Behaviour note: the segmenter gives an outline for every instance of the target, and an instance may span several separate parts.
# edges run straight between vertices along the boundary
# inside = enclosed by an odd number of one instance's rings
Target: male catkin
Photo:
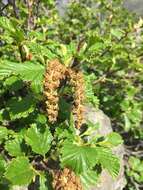
[[[44,93],[46,100],[46,110],[48,115],[49,121],[49,122],[54,123],[57,119],[59,107],[58,104],[59,100],[58,91],[57,93],[58,88],[60,85],[60,81],[65,78],[65,73],[66,69],[64,65],[63,65],[57,60],[53,60],[48,63],[46,70],[44,84]]]
[[[73,88],[74,93],[74,97],[73,114],[75,115],[76,119],[76,127],[79,128],[80,128],[83,122],[83,118],[84,106],[83,107],[84,99],[84,79],[83,75],[81,71],[76,71],[71,69],[69,70],[70,84]]]
[[[80,180],[80,178],[75,175],[74,172],[67,168],[65,168],[62,172],[61,170],[59,171],[54,172],[53,177],[54,178],[53,183],[53,188],[56,190],[83,190]]]

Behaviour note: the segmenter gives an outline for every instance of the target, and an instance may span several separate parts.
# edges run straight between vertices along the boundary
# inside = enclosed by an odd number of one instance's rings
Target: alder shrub
[[[130,13],[122,7],[122,3],[119,0],[111,2],[104,0],[81,0],[80,2],[74,1],[68,5],[64,17],[59,14],[55,1],[14,1],[5,5],[1,3],[0,32],[0,130],[0,189],[10,190],[16,185],[20,186],[27,185],[30,189],[34,188],[41,190],[53,189],[57,190],[61,189],[66,190],[79,190],[83,189],[88,190],[93,186],[100,182],[100,174],[104,168],[115,180],[119,173],[120,165],[119,158],[112,153],[112,148],[124,142],[126,149],[126,171],[127,185],[126,189],[133,190],[140,188],[143,181],[143,169],[141,149],[143,140],[142,119],[142,112],[143,108],[142,97],[143,90],[142,83],[143,82],[142,45],[142,31],[143,21]],[[98,134],[93,136],[92,134],[100,127],[98,123],[94,124],[84,119],[84,112],[87,104],[98,109],[102,109],[111,119],[114,131],[108,135],[104,136]]]

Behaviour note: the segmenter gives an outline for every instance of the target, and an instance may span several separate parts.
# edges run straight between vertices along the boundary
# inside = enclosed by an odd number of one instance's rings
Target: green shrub
[[[80,179],[84,189],[88,189],[97,183],[101,173],[104,168],[114,177],[118,175],[120,167],[118,158],[112,153],[112,147],[117,146],[123,142],[119,134],[123,136],[126,145],[135,145],[143,140],[143,131],[141,127],[143,106],[142,99],[143,66],[141,62],[142,56],[142,35],[141,28],[143,25],[143,21],[137,19],[135,15],[129,14],[121,5],[120,1],[93,0],[73,2],[69,6],[64,17],[60,17],[56,9],[54,1],[42,1],[27,6],[23,1],[16,1],[16,4],[9,4],[1,9],[0,26],[1,26],[0,35],[1,48],[0,51],[0,99],[1,103],[0,108],[0,136],[1,150],[0,165],[1,169],[0,174],[0,180],[1,186],[9,189],[14,185],[28,185],[34,183],[38,180],[38,186],[39,190],[50,189],[52,184],[51,176],[55,168],[61,171],[68,167]],[[56,89],[52,87],[53,89],[52,93],[57,93],[53,98],[58,98],[58,118],[56,122],[52,123],[48,120],[49,114],[46,113],[44,91],[44,77],[51,62],[56,59],[61,63],[60,67],[65,69],[67,72],[73,71],[77,74],[82,71],[83,75],[85,88],[85,103],[101,109],[111,118],[113,125],[114,132],[107,136],[98,135],[87,140],[86,136],[90,136],[92,130],[96,130],[97,126],[89,123],[86,124],[86,131],[77,128],[72,114],[71,107],[75,98],[72,94],[77,94],[78,89],[71,85],[67,74],[62,78],[59,76],[61,84]],[[140,185],[142,179],[136,177],[136,173],[141,172],[134,165],[132,156],[129,160],[131,166],[126,172],[128,181],[127,188],[132,190],[134,185],[133,180]],[[48,73],[50,77],[56,71],[56,67]],[[74,82],[79,83],[77,77]],[[138,161],[142,163],[140,155]],[[136,36],[140,31],[140,37]],[[53,85],[53,81],[47,85]],[[132,155],[131,151],[128,156]]]

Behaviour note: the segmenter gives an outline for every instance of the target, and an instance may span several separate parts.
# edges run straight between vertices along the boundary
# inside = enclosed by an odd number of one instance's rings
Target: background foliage
[[[64,65],[73,67],[83,71],[86,85],[86,103],[91,104],[95,107],[101,109],[111,118],[114,131],[118,133],[123,137],[126,149],[126,173],[127,185],[125,189],[132,190],[142,189],[143,178],[142,174],[143,168],[142,159],[143,131],[142,127],[143,121],[142,113],[143,107],[143,68],[142,59],[143,43],[142,33],[143,21],[130,13],[121,6],[122,2],[118,0],[111,2],[104,0],[80,0],[80,2],[75,1],[70,4],[66,12],[66,16],[61,17],[58,12],[56,6],[55,1],[43,1],[36,1],[30,4],[30,1],[11,1],[4,5],[1,1],[0,20],[0,101],[0,121],[1,125],[0,132],[1,151],[0,166],[1,186],[7,188],[11,188],[11,184],[18,185],[31,183],[31,180],[37,175],[39,176],[40,190],[46,189],[45,185],[46,177],[49,165],[46,164],[49,158],[55,161],[60,157],[61,167],[70,167],[76,174],[80,175],[86,189],[91,185],[93,181],[97,181],[99,173],[91,170],[95,165],[99,165],[107,169],[112,176],[117,176],[119,167],[117,159],[112,153],[110,149],[113,145],[118,145],[117,138],[121,144],[120,137],[115,137],[116,140],[111,141],[111,147],[104,147],[100,146],[100,141],[97,147],[91,147],[98,139],[92,139],[89,147],[84,146],[82,137],[77,136],[72,123],[70,116],[62,110],[60,110],[60,119],[56,126],[61,126],[55,129],[49,124],[43,108],[44,103],[42,82],[44,77],[45,66],[48,61],[58,58]],[[69,108],[69,101],[65,102],[64,95],[70,96],[70,90],[65,87],[61,94],[61,98],[60,105]],[[88,175],[84,171],[89,171],[90,180],[85,181]],[[107,138],[108,145],[110,140],[108,137],[104,137],[104,142]],[[88,156],[91,160],[86,157],[86,152],[92,156]],[[23,176],[25,173],[29,175],[25,179]],[[18,173],[19,179],[13,174]],[[91,184],[87,184],[87,181],[91,181]],[[78,142],[78,147],[74,144]],[[92,127],[88,124],[88,128]],[[114,132],[110,137],[114,136]],[[91,175],[93,171],[95,175]]]

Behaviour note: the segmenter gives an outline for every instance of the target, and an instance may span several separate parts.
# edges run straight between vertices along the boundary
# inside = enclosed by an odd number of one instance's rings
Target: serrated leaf
[[[116,157],[109,148],[100,147],[96,147],[97,155],[98,159],[98,163],[100,163],[102,167],[108,171],[110,175],[114,178],[118,176],[120,168],[120,162],[118,158],[117,159],[117,155]]]
[[[31,42],[28,44],[28,46],[33,54],[38,58],[38,57],[41,58],[39,57],[44,57],[48,58],[48,60],[54,59],[56,55],[50,50],[46,47],[37,43]]]
[[[92,189],[91,188],[91,187],[96,185],[99,179],[99,174],[97,174],[97,172],[92,170],[88,170],[90,171],[87,171],[83,173],[80,174],[80,178],[81,182],[83,185],[84,190]]]
[[[8,101],[6,107],[7,105],[7,111],[8,109],[11,120],[19,119],[20,118],[24,118],[28,116],[30,112],[31,114],[34,111],[35,107],[35,103],[36,103],[34,98],[32,96],[28,95],[27,96],[21,99],[15,98],[13,98]]]
[[[32,180],[35,174],[33,169],[32,168],[32,167],[29,162],[28,158],[24,157],[16,157],[18,158],[14,159],[9,163],[5,173],[5,177],[14,185],[25,185],[29,184]]]
[[[37,124],[33,124],[28,130],[26,136],[26,141],[28,145],[30,145],[33,151],[34,152],[40,154],[44,156],[49,150],[51,146],[51,142],[53,138],[48,128],[46,127],[40,127],[40,128],[35,125]]]
[[[69,143],[65,144],[64,145],[61,151],[62,154],[61,159],[62,166],[68,167],[72,169],[75,173],[79,174],[83,172],[85,172],[90,169],[94,166],[95,166],[97,162],[97,157],[96,159],[97,153],[96,149],[91,147],[85,146],[80,146],[73,144],[67,144]]]
[[[6,140],[8,133],[8,131],[6,127],[4,127],[0,126],[0,143],[2,143],[5,138]]]
[[[38,91],[42,91],[43,84],[42,86],[44,71],[44,66],[41,65],[36,63],[29,62],[21,63],[13,62],[6,60],[2,60],[0,63],[0,79],[1,79],[5,77],[9,76],[13,74],[14,75],[18,75],[20,76],[22,80],[29,81],[31,81],[31,84],[34,89],[34,90]]]
[[[16,138],[12,140],[8,140],[5,144],[5,149],[8,151],[9,155],[14,156],[24,156],[23,148],[22,147],[23,139],[20,137],[16,137]]]

